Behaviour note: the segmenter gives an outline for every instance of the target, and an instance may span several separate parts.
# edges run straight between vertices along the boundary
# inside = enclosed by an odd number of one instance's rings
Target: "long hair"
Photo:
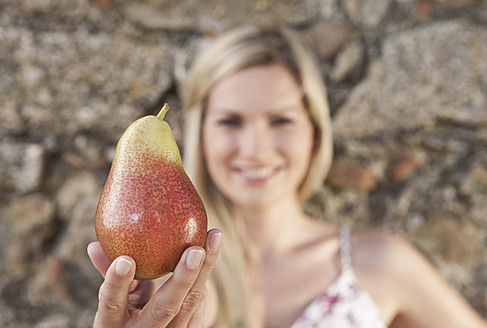
[[[332,131],[326,91],[321,74],[311,54],[292,31],[280,26],[244,26],[231,31],[218,38],[209,48],[205,48],[193,64],[187,81],[184,98],[184,105],[186,117],[185,130],[184,165],[202,198],[208,213],[210,226],[222,229],[225,240],[217,263],[213,271],[212,278],[215,283],[219,299],[219,312],[216,325],[223,327],[243,327],[248,325],[246,285],[246,255],[243,243],[241,222],[233,219],[231,204],[216,187],[209,174],[204,160],[201,141],[202,133],[202,124],[204,120],[209,96],[215,84],[223,78],[239,71],[250,67],[273,64],[281,64],[290,72],[301,89],[304,103],[314,127],[315,137],[313,152],[307,173],[298,190],[299,199],[303,203],[323,183],[330,166],[333,149]]]

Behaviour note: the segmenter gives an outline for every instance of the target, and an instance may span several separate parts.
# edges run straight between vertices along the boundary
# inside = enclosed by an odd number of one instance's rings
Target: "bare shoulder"
[[[385,273],[396,267],[408,266],[410,261],[414,261],[419,259],[421,255],[417,250],[404,239],[390,232],[382,230],[373,230],[369,231],[362,231],[351,233],[351,243],[353,258],[353,265],[358,270],[372,271],[376,274],[381,272]]]
[[[411,281],[421,281],[416,274],[418,273],[418,265],[412,262],[425,262],[419,260],[421,256],[407,241],[391,232],[377,230],[375,231],[365,231],[355,232],[351,234],[351,241],[352,261],[353,269],[358,281],[359,285],[368,292],[378,306],[385,322],[390,325],[395,319],[404,309],[406,301],[402,297],[410,293],[401,289],[411,287]]]
[[[356,232],[351,235],[352,259],[353,268],[359,283],[366,289],[376,302],[380,309],[385,321],[393,327],[479,327],[486,328],[487,324],[471,307],[461,295],[443,278],[432,264],[427,260],[425,256],[406,240],[395,234],[383,231],[369,231],[367,232]]]
[[[427,259],[425,255],[412,244],[404,238],[392,232],[380,230],[352,232],[351,239],[354,263],[357,269],[362,270],[372,270],[376,274],[386,275],[392,279],[412,279],[416,277],[420,277],[427,273],[432,273],[437,271],[433,264]]]
[[[402,306],[400,298],[396,295],[404,295],[403,288],[407,288],[411,286],[411,281],[424,281],[418,278],[426,271],[430,271],[434,270],[424,258],[421,253],[414,248],[410,243],[401,237],[390,232],[378,230],[366,231],[355,232],[351,234],[351,240],[352,262],[354,272],[360,285],[369,292],[389,320],[397,314]]]

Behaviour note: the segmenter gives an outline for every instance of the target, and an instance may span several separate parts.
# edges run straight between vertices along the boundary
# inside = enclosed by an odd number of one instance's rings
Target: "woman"
[[[188,119],[186,127],[185,166],[205,203],[211,226],[219,228],[210,230],[206,249],[191,248],[185,253],[173,276],[153,295],[156,283],[152,283],[143,299],[131,290],[144,291],[143,283],[132,282],[134,263],[130,258],[122,257],[110,265],[97,244],[89,246],[89,252],[95,266],[107,277],[100,289],[100,305],[94,326],[131,327],[200,326],[233,327],[487,327],[486,323],[438,274],[418,252],[401,239],[383,232],[349,233],[346,228],[336,227],[309,217],[302,210],[303,203],[323,182],[331,161],[332,151],[331,126],[325,92],[319,72],[305,49],[291,32],[281,28],[244,27],[229,33],[217,41],[197,59],[190,75],[185,102]],[[225,240],[218,262],[213,266],[219,253],[220,234],[223,230]],[[196,261],[188,264],[188,257]],[[126,275],[116,275],[119,270]]]

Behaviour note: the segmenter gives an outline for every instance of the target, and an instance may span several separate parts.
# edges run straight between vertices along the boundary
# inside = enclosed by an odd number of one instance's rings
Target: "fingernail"
[[[121,258],[119,259],[118,259],[115,265],[115,273],[119,276],[124,276],[128,274],[131,269],[132,265],[132,263],[128,260]]]
[[[192,270],[196,269],[200,264],[204,255],[204,253],[202,250],[198,249],[193,249],[187,254],[186,263],[187,267]]]
[[[92,243],[88,244],[87,249],[87,253],[89,254],[90,253],[90,249],[94,243],[95,242],[90,242]]]
[[[222,233],[220,232],[216,233],[214,233],[211,237],[209,243],[209,247],[211,251],[212,252],[214,253],[218,251],[220,247],[222,240]]]

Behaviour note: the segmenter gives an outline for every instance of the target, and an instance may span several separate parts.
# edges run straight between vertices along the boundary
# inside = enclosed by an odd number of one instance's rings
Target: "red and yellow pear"
[[[124,255],[132,257],[136,263],[135,279],[144,280],[156,278],[173,271],[185,249],[190,246],[204,246],[207,230],[207,218],[204,206],[197,192],[183,168],[179,151],[170,127],[163,119],[168,109],[167,103],[157,116],[151,115],[138,119],[129,126],[118,142],[109,174],[98,204],[95,217],[95,229],[98,240],[107,257],[112,261],[119,256]]]

